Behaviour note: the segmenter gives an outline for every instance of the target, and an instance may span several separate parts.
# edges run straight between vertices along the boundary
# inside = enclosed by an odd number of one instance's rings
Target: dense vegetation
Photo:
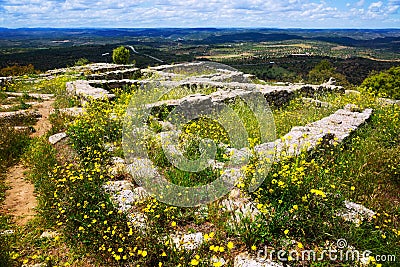
[[[362,83],[361,87],[375,94],[390,98],[400,99],[400,66],[398,67],[393,67],[386,71],[378,73],[374,73],[369,77]]]
[[[38,72],[34,67],[32,64],[27,64],[29,65],[23,66],[15,65],[2,68],[1,70],[0,68],[0,77],[19,76],[30,74],[37,74]]]

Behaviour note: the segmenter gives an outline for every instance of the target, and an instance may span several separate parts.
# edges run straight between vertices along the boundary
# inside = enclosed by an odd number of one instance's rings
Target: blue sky
[[[157,0],[153,1],[145,0],[101,0],[97,1],[87,0],[0,0],[0,27],[16,28],[25,27],[123,27],[131,28],[144,27],[267,27],[290,28],[400,28],[400,0],[358,0],[354,1],[338,0],[242,0],[233,0],[229,1],[215,0]]]

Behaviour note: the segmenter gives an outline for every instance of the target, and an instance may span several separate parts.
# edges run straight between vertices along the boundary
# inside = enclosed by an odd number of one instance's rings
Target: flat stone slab
[[[54,94],[44,94],[32,93],[28,93],[10,92],[4,92],[6,95],[16,97],[22,97],[26,95],[27,95],[32,98],[46,100],[51,100],[55,98]]]
[[[287,134],[274,142],[262,144],[255,147],[255,150],[259,156],[260,161],[264,157],[275,158],[280,155],[284,154],[290,156],[294,156],[298,155],[303,151],[309,151],[322,142],[332,142],[335,138],[336,142],[343,142],[350,134],[356,130],[368,120],[372,114],[372,109],[366,109],[362,112],[350,111],[347,109],[340,109],[333,114],[318,121],[310,123],[305,126],[295,127]]]
[[[62,140],[67,137],[67,134],[64,132],[56,134],[55,134],[49,137],[49,142],[53,145],[54,145]]]
[[[0,112],[0,121],[6,121],[13,122],[14,120],[32,118],[37,119],[42,117],[42,116],[39,112],[30,110],[18,110],[20,111],[6,112]]]
[[[85,100],[106,98],[111,99],[115,98],[115,95],[110,93],[106,90],[105,89],[97,88],[91,86],[88,81],[80,80],[76,80],[78,81],[71,82],[67,82],[66,85],[66,89],[68,93],[74,94],[81,97]]]
[[[141,75],[141,72],[139,68],[127,68],[129,69],[117,70],[109,71],[101,73],[95,74],[86,75],[87,80],[114,80],[125,79],[129,79],[137,75]]]

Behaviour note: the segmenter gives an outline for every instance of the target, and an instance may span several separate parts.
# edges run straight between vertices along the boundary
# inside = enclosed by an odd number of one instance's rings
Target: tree
[[[308,76],[308,80],[310,83],[317,84],[321,84],[328,81],[331,77],[335,78],[337,84],[346,87],[352,86],[351,85],[343,74],[336,72],[336,70],[329,60],[323,60],[317,64],[309,73]]]
[[[363,89],[373,93],[380,96],[392,98],[396,99],[400,99],[400,66],[396,66],[398,67],[393,67],[388,70],[378,73],[373,73],[368,77],[363,82],[360,87]]]
[[[82,58],[78,59],[75,63],[74,66],[82,66],[86,65],[90,63],[88,59],[84,58]]]
[[[123,46],[121,46],[113,50],[113,56],[112,54],[113,61],[114,63],[119,64],[129,64],[130,60],[130,51],[126,48]]]

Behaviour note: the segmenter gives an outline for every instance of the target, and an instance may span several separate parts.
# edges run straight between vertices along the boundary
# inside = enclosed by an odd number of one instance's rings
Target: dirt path
[[[4,208],[6,212],[14,216],[15,222],[18,225],[22,226],[26,224],[35,214],[35,208],[37,203],[34,194],[34,186],[25,179],[24,174],[26,170],[21,163],[8,170],[7,175],[6,184],[12,188],[6,191],[6,196],[4,204]]]
[[[36,137],[44,135],[45,133],[51,129],[51,124],[49,120],[49,116],[52,109],[53,109],[52,105],[54,101],[52,100],[50,101],[46,101],[41,103],[34,106],[42,116],[35,126],[34,127],[36,131],[36,132],[31,135],[32,137]]]
[[[6,184],[12,188],[7,190],[4,204],[4,208],[8,214],[10,214],[14,217],[16,225],[22,226],[26,225],[28,221],[35,216],[35,208],[37,204],[36,198],[34,194],[34,187],[25,177],[23,173],[27,171],[21,163],[8,170],[6,178]],[[34,106],[42,116],[42,117],[33,128],[37,131],[30,136],[35,137],[44,135],[47,131],[51,129],[51,124],[49,120],[49,116],[52,109],[52,105],[54,101],[46,101]]]

